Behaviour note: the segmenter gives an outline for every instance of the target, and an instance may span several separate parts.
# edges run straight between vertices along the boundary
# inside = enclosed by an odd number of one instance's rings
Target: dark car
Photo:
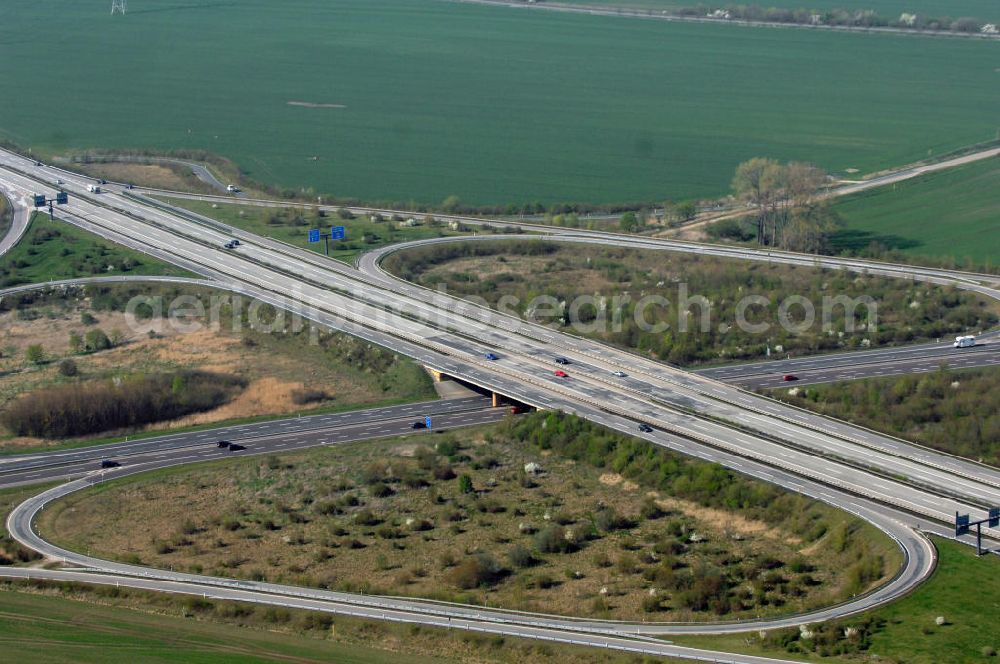
[[[556,363],[562,365],[568,365],[571,363],[570,362],[567,358],[563,357],[557,357],[555,360]]]
[[[134,185],[131,183],[129,183],[124,187],[128,190],[132,190],[134,189]]]
[[[228,447],[229,451],[239,451],[244,450],[247,448],[245,446],[233,443],[230,443]]]
[[[794,381],[799,380],[797,376],[793,374],[787,374],[783,375],[782,380],[786,382]]]
[[[217,447],[220,448],[227,448],[231,446],[230,442],[226,440],[221,440],[217,442]]]
[[[499,359],[499,358],[496,354],[491,352],[487,352],[484,356],[487,360],[491,361],[495,361]]]
[[[426,427],[426,422],[423,420],[420,420],[413,422],[411,426],[412,429],[425,429]]]
[[[101,179],[97,182],[102,185],[106,185],[107,184],[107,180],[103,179]]]
[[[640,432],[647,433],[653,432],[653,428],[647,424],[643,423],[641,423],[638,428]]]
[[[102,460],[100,466],[103,469],[114,468],[122,466],[119,462],[111,460]]]

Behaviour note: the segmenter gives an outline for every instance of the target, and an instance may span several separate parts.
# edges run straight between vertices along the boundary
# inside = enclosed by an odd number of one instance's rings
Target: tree
[[[471,477],[466,474],[464,474],[459,477],[459,488],[461,492],[466,494],[474,492],[474,488]]]
[[[441,208],[445,213],[454,214],[460,211],[461,207],[461,199],[456,195],[450,195],[442,203]]]
[[[755,209],[757,240],[759,244],[789,248],[784,234],[791,221],[796,222],[793,235],[795,244],[815,247],[820,239],[825,237],[824,225],[817,222],[826,215],[818,215],[813,211],[821,209],[817,206],[817,195],[828,178],[826,173],[814,165],[801,162],[792,162],[783,166],[773,159],[753,158],[737,166],[732,186],[737,198]]]
[[[110,334],[109,340],[112,346],[118,347],[124,343],[126,337],[124,333],[118,328],[113,328]]]
[[[84,337],[84,346],[86,351],[91,352],[95,352],[111,348],[111,341],[103,330],[97,328],[88,331]]]
[[[25,356],[28,362],[39,365],[45,362],[45,354],[43,346],[40,344],[33,344],[28,346],[25,352]]]
[[[629,211],[622,215],[620,222],[620,229],[624,232],[636,232],[641,229],[641,224],[637,216],[634,212]]]
[[[69,333],[69,347],[71,352],[75,354],[82,352],[84,344],[83,339],[79,333],[74,331]]]
[[[71,359],[63,359],[59,365],[59,371],[61,375],[68,377],[76,376],[79,372],[76,362]]]
[[[687,221],[695,218],[697,214],[697,205],[692,201],[684,201],[677,206],[676,209],[677,218],[682,221]]]

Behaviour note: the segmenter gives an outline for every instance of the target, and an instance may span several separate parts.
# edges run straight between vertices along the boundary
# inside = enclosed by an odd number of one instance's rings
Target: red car
[[[798,377],[792,374],[784,374],[782,380],[787,382],[791,381],[795,381],[798,380]]]
[[[564,378],[569,377],[567,373],[561,370],[556,370],[553,374],[557,377]]]

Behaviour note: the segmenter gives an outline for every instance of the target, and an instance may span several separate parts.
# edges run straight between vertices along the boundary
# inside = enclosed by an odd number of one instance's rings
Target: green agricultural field
[[[0,288],[17,285],[80,277],[119,275],[171,275],[194,276],[187,271],[162,262],[139,252],[116,245],[93,234],[62,222],[51,222],[47,214],[35,214],[25,235],[18,244],[0,259]]]
[[[845,221],[845,228],[832,238],[834,249],[852,251],[865,251],[874,241],[888,249],[914,256],[955,259],[959,263],[970,262],[974,264],[995,266],[999,257],[997,239],[1000,235],[1000,158],[993,158],[855,195],[837,202],[833,207]]]
[[[137,662],[211,664],[285,661],[306,662],[342,662],[354,664],[376,664],[389,661],[389,652],[351,644],[341,644],[323,639],[322,635],[302,636],[183,618],[178,615],[150,615],[145,612],[119,609],[55,597],[9,591],[0,593],[0,630],[6,662],[60,663],[67,661],[104,664]],[[409,664],[428,664],[447,661],[432,657],[392,654],[392,661]]]
[[[1000,12],[994,0],[771,0],[765,3],[758,3],[763,7],[776,7],[786,9],[814,9],[820,11],[830,11],[835,9],[856,10],[874,10],[877,14],[890,18],[897,18],[902,12],[915,13],[935,17],[975,17],[985,20],[992,20],[1000,18]],[[707,3],[696,0],[558,0],[569,4],[592,5],[646,9],[672,9],[705,5],[713,7],[723,7],[735,4],[744,4],[738,2],[720,1]]]
[[[434,0],[340,0],[246,1],[238,4],[147,0],[132,3],[128,17],[111,17],[103,4],[52,0],[41,13],[30,3],[11,3],[0,31],[0,77],[12,91],[44,88],[73,103],[56,103],[41,94],[7,95],[0,119],[0,136],[49,155],[91,148],[205,149],[237,161],[252,178],[285,187],[369,200],[437,203],[454,193],[467,204],[543,201],[613,202],[688,198],[726,193],[735,165],[751,156],[812,160],[831,171],[873,171],[994,138],[1000,94],[996,43],[981,41],[748,29],[722,25],[677,24],[466,5]]]

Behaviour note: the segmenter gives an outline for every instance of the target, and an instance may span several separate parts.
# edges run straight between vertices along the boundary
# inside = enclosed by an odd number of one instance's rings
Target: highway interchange
[[[646,437],[659,445],[710,460],[838,506],[867,519],[897,539],[906,554],[906,566],[893,581],[869,595],[837,607],[790,619],[789,625],[856,613],[898,596],[926,578],[933,566],[933,551],[914,526],[941,532],[956,510],[981,515],[984,507],[1000,503],[1000,472],[758,397],[716,380],[667,367],[612,348],[530,324],[397,280],[381,270],[378,259],[392,249],[366,256],[356,269],[293,247],[125,196],[114,185],[102,196],[90,196],[83,190],[87,179],[42,167],[10,153],[0,153],[0,183],[20,199],[44,187],[51,194],[56,179],[66,179],[72,199],[58,217],[105,237],[188,268],[227,289],[246,294],[409,355],[429,367],[539,407],[561,409],[635,436],[640,421],[655,427]],[[719,255],[883,273],[960,286],[999,298],[997,277],[892,265],[599,234],[573,233],[556,239],[577,242],[596,242]],[[779,626],[781,621],[751,622],[733,626],[630,625],[618,623],[581,626],[581,621],[451,607],[448,613],[474,611],[478,626],[516,630],[544,629],[578,636],[581,629],[624,635],[745,630]],[[94,479],[88,477],[49,491],[11,514],[8,530],[26,545],[117,577],[119,583],[155,576],[160,583],[189,583],[222,587],[233,581],[132,569],[58,550],[31,529],[35,511],[61,492],[81,488]],[[111,476],[223,455],[221,451],[201,449],[196,460],[170,454],[106,472]],[[412,600],[390,609],[430,623],[428,603]],[[567,380],[552,376],[552,359],[559,354],[572,360]],[[301,444],[332,442],[302,431]],[[236,252],[221,248],[233,236],[244,242]],[[358,598],[337,596],[336,603],[356,602]],[[486,351],[497,353],[497,361],[483,359]]]

